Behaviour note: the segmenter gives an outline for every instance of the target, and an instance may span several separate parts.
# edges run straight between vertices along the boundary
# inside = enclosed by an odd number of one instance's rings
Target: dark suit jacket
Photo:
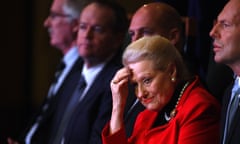
[[[63,112],[63,110],[64,110],[68,100],[69,100],[69,95],[71,95],[75,88],[80,77],[81,72],[82,60],[80,57],[75,63],[67,76],[56,94],[50,99],[49,100],[46,98],[41,106],[39,111],[32,119],[26,129],[20,137],[19,142],[24,144],[24,140],[27,134],[31,127],[35,124],[36,120],[40,118],[41,116],[41,120],[39,122],[39,127],[36,132],[33,136],[31,142],[34,144],[47,144],[50,138],[51,134],[51,130],[54,125],[52,124],[56,123],[54,117],[56,115]],[[48,109],[44,112],[42,111],[43,107],[46,103],[50,103]]]
[[[229,135],[227,136],[226,143],[224,144],[239,144],[240,142],[240,102],[238,105],[238,110],[237,108],[236,114],[231,127],[230,126]],[[221,142],[223,139],[224,131],[224,127],[226,119],[226,116],[228,104],[230,100],[232,87],[233,87],[233,83],[232,85],[228,87],[225,94],[223,98],[222,112],[221,123]]]
[[[128,96],[130,97],[129,99],[128,97],[127,104],[131,105],[130,106],[126,106],[125,116],[124,118],[124,122],[126,130],[126,134],[128,138],[129,137],[133,134],[132,133],[135,123],[136,119],[139,113],[143,111],[146,108],[140,103],[142,102],[138,101],[137,102],[134,106],[133,103],[135,103],[137,99],[135,95],[136,94],[132,94]],[[134,101],[132,100],[128,100],[131,98],[133,97],[134,97]]]
[[[112,98],[110,86],[110,82],[115,74],[117,70],[118,70],[122,67],[120,54],[119,56],[113,57],[105,66],[95,79],[94,82],[86,94],[83,100],[79,102],[77,109],[75,110],[67,128],[65,132],[65,144],[101,144],[101,132],[106,122],[110,120],[111,113],[112,107]]]

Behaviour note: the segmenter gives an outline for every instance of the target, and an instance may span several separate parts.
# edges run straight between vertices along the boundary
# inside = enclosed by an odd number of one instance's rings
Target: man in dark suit
[[[77,105],[73,111],[62,134],[60,134],[60,139],[61,143],[74,144],[101,144],[101,131],[105,124],[110,120],[112,105],[112,99],[110,87],[110,81],[117,70],[122,67],[121,60],[122,46],[128,26],[128,20],[124,9],[114,1],[100,0],[92,2],[85,7],[81,13],[79,20],[79,25],[77,39],[78,50],[83,62],[80,74],[84,77],[86,84],[83,93],[79,94],[79,97],[77,101]],[[63,121],[59,121],[54,130],[58,133]],[[57,133],[54,137],[53,143],[60,140]]]
[[[230,0],[225,6],[218,16],[217,21],[210,33],[210,35],[213,39],[213,50],[215,54],[214,59],[217,63],[221,63],[225,64],[232,69],[235,75],[235,81],[230,85],[225,94],[223,100],[222,98],[223,104],[222,108],[221,139],[221,144],[239,144],[240,142],[240,105],[239,101],[240,97],[240,83],[239,79],[240,75],[240,21],[240,0]]]
[[[53,121],[53,116],[58,112],[63,112],[63,106],[59,107],[59,104],[63,105],[68,102],[62,103],[59,102],[60,99],[65,99],[66,102],[69,98],[69,94],[70,96],[73,92],[80,76],[81,68],[81,60],[79,56],[76,44],[76,39],[78,23],[78,19],[81,11],[85,4],[89,0],[78,0],[74,1],[70,0],[54,0],[51,6],[50,12],[49,16],[45,19],[44,25],[48,30],[50,38],[50,44],[54,47],[58,49],[63,55],[61,61],[57,70],[55,74],[55,78],[50,86],[49,91],[43,103],[38,112],[32,119],[16,143],[24,143],[29,144],[33,143],[40,144],[47,144],[50,138],[51,127],[55,121]],[[8,140],[8,144],[14,143],[14,139],[13,141],[10,137]]]

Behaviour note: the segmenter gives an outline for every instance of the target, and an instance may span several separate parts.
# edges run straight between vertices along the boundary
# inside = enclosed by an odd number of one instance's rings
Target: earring
[[[175,77],[172,77],[171,80],[173,82],[177,81],[176,80]]]

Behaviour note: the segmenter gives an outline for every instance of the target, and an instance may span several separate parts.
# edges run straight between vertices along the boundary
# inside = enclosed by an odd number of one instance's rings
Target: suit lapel
[[[49,106],[45,112],[41,114],[40,114],[42,118],[40,122],[40,125],[50,118],[55,111],[56,111],[59,100],[63,98],[62,95],[66,95],[66,93],[69,93],[68,91],[66,92],[65,89],[67,90],[70,88],[68,87],[64,85],[69,85],[70,83],[74,84],[71,79],[73,79],[74,78],[70,78],[74,75],[76,75],[74,79],[77,77],[77,72],[78,74],[82,67],[82,59],[80,58],[78,58],[74,64],[72,68],[68,74],[67,75],[64,81],[57,92],[56,93],[56,94],[52,96],[49,100],[48,105]],[[64,88],[66,87],[68,88]],[[66,103],[65,101],[64,103]],[[45,102],[44,103],[45,105]]]
[[[232,138],[234,132],[235,134],[236,127],[237,125],[240,121],[240,105],[239,107],[240,103],[239,102],[238,107],[238,108],[235,115],[231,126],[229,130],[228,136],[226,142],[228,143]]]
[[[74,137],[76,137],[76,135],[72,132],[76,131],[83,132],[80,130],[76,130],[76,127],[81,126],[83,125],[78,122],[82,120],[85,122],[86,126],[92,122],[86,122],[86,119],[91,120],[93,120],[92,119],[88,117],[84,118],[81,116],[87,116],[89,115],[85,113],[91,112],[91,114],[97,113],[94,116],[101,115],[101,111],[99,114],[98,111],[99,110],[95,110],[102,102],[103,101],[108,103],[110,95],[110,82],[112,78],[118,69],[122,67],[120,60],[121,60],[120,58],[118,63],[117,64],[115,59],[116,58],[114,58],[106,64],[96,77],[94,81],[86,93],[84,97],[79,103],[70,121],[70,123],[66,131],[65,142],[67,143],[71,142]],[[104,113],[109,110],[107,107],[105,112],[105,110],[103,111]],[[104,98],[108,98],[106,102]],[[91,130],[86,130],[89,131]]]
[[[104,92],[103,90],[111,89],[110,88],[110,83],[111,80],[115,74],[117,70],[119,70],[122,66],[121,61],[119,61],[119,57],[113,57],[113,59],[112,59],[107,63],[96,77],[93,84],[92,85],[88,90],[85,96],[84,97],[83,101],[80,103],[84,102],[88,102],[86,101],[91,100],[93,99],[90,97],[96,97],[96,95],[99,95]],[[109,87],[109,88],[105,88],[106,86]]]
[[[55,132],[56,126],[57,128],[59,124],[61,119],[62,119],[62,115],[64,112],[66,108],[67,104],[69,100],[69,96],[71,96],[77,84],[79,78],[80,78],[82,66],[82,60],[79,58],[74,64],[72,68],[66,77],[55,96],[55,100],[53,100],[53,104],[51,105],[52,107],[47,117],[45,118],[49,120],[50,117],[53,116],[53,122],[51,131],[53,135]]]
[[[229,85],[229,86],[226,90],[224,96],[222,100],[223,104],[222,102],[221,118],[221,133],[220,138],[221,136],[221,141],[223,141],[224,133],[225,125],[226,121],[226,117],[228,106],[228,104],[230,100],[232,87],[233,87],[233,81],[231,85]]]

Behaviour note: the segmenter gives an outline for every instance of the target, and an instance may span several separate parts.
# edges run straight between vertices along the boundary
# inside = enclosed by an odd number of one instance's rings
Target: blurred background
[[[51,0],[12,0],[10,1],[4,1],[1,9],[2,27],[1,58],[0,56],[1,68],[1,82],[0,113],[0,144],[6,143],[6,136],[17,137],[34,111],[38,108],[47,92],[56,66],[61,55],[59,51],[49,45],[49,38],[46,30],[43,26],[43,22],[48,15],[51,2]],[[168,3],[177,9],[182,16],[187,16],[193,18],[197,23],[196,39],[191,53],[198,59],[201,64],[202,76],[203,78],[207,70],[208,56],[211,49],[211,40],[208,34],[217,15],[227,0],[118,0],[126,9],[129,14],[132,14],[138,8],[145,3],[157,1],[163,1]]]

